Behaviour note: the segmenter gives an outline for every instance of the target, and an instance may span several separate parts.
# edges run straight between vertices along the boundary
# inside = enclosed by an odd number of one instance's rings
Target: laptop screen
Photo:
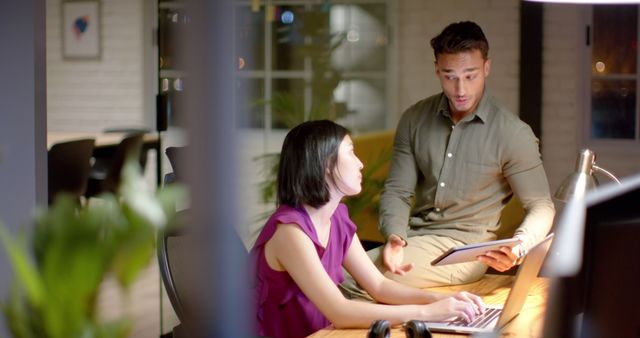
[[[544,261],[554,234],[550,234],[542,241],[531,249],[518,270],[514,284],[509,294],[504,306],[502,315],[501,315],[496,327],[500,328],[507,324],[509,321],[519,313],[526,300],[529,290],[533,282],[537,277],[541,267]]]

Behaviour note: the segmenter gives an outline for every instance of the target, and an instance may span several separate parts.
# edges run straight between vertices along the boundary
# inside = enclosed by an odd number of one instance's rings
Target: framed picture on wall
[[[62,47],[63,58],[68,59],[99,59],[101,54],[100,39],[100,2],[97,0],[82,0],[80,1],[66,1],[62,2]]]

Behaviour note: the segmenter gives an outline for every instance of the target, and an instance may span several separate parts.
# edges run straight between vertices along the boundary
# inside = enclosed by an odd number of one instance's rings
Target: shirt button
[[[449,158],[451,158],[453,156],[452,153],[448,153],[447,156]]]
[[[454,129],[455,127],[455,125],[451,125],[451,128]]]
[[[443,182],[441,182],[440,185],[441,187],[445,187],[445,183]]]

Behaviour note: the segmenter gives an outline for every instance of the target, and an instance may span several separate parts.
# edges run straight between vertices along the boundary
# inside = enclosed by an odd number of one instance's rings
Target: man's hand
[[[403,259],[403,249],[405,245],[405,241],[401,237],[392,234],[388,238],[383,249],[382,254],[383,263],[386,269],[393,273],[400,275],[404,275],[413,268],[414,264],[410,263],[402,265]]]
[[[497,250],[488,251],[483,255],[478,256],[478,261],[484,263],[498,271],[503,272],[508,270],[515,266],[519,258],[518,254],[521,250],[520,246],[523,244],[519,244],[511,248],[505,246]]]

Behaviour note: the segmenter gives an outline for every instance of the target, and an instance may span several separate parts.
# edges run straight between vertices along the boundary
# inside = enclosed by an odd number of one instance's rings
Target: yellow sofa
[[[378,208],[380,194],[384,180],[388,174],[395,130],[386,130],[353,135],[354,148],[356,154],[364,164],[363,177],[363,192],[359,195],[346,201],[349,206],[351,217],[358,227],[358,235],[361,241],[376,242],[385,242],[378,229]],[[504,238],[511,237],[524,216],[524,211],[520,202],[515,197],[504,207],[501,218],[502,225],[497,234],[498,238]]]

